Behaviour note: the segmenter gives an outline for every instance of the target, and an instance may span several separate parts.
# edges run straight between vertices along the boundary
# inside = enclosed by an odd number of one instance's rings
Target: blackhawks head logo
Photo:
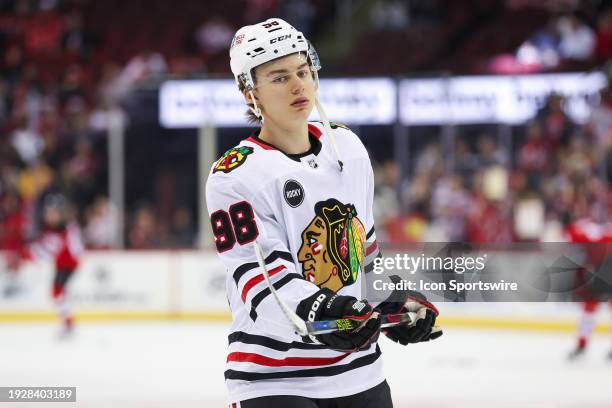
[[[315,206],[315,216],[302,233],[302,244],[298,253],[298,260],[302,264],[304,278],[322,288],[326,287],[336,292],[345,285],[350,285],[356,282],[358,274],[363,264],[365,254],[364,246],[366,239],[365,228],[357,216],[356,208],[350,204],[343,204],[334,198],[319,202]]]
[[[242,146],[230,149],[217,161],[214,167],[213,172],[214,173],[221,171],[225,173],[228,173],[237,168],[241,166],[246,160],[247,156],[253,152],[253,148],[246,146]]]

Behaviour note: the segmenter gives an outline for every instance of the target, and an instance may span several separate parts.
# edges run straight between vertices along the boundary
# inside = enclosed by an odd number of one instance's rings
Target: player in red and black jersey
[[[73,314],[66,295],[66,285],[78,267],[80,259],[85,250],[78,225],[70,220],[68,214],[68,205],[65,198],[59,194],[49,194],[44,200],[43,204],[42,225],[41,232],[37,239],[30,245],[30,254],[34,259],[49,260],[54,261],[55,272],[51,290],[51,294],[57,310],[62,326],[61,334],[66,335],[71,333],[73,329]]]
[[[3,293],[4,296],[11,296],[20,290],[17,284],[18,273],[22,262],[26,244],[25,234],[27,223],[26,213],[21,199],[17,191],[13,190],[9,190],[0,195],[0,250],[4,251],[5,259],[5,266],[7,274],[7,284],[4,288]]]
[[[583,247],[586,258],[586,263],[588,267],[593,268],[597,270],[610,262],[612,243],[612,224],[599,224],[587,218],[566,222],[565,233],[568,242],[588,244]],[[574,359],[580,356],[584,355],[591,335],[596,325],[595,313],[604,295],[610,296],[610,293],[601,293],[600,288],[589,288],[580,296],[587,299],[583,301],[583,311],[578,324],[578,334],[576,347],[569,355],[569,359]],[[608,355],[608,359],[612,359],[612,349]],[[612,298],[608,301],[612,309]],[[588,281],[587,277],[582,276],[583,280]],[[586,274],[586,270],[582,270],[582,274]],[[588,286],[588,282],[583,286]]]

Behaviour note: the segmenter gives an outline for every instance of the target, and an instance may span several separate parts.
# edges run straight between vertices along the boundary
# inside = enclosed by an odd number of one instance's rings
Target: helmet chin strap
[[[331,127],[330,123],[325,112],[321,103],[318,96],[319,82],[319,78],[316,70],[313,70],[314,75],[316,87],[315,105],[319,114],[319,116],[323,125],[323,130],[326,135],[330,141],[341,173],[343,172],[343,163],[340,158],[340,156]]]
[[[254,107],[248,106],[251,112],[257,117],[258,117],[262,125],[264,122],[264,118],[257,104],[256,99],[252,91],[249,91],[249,93],[253,102]]]

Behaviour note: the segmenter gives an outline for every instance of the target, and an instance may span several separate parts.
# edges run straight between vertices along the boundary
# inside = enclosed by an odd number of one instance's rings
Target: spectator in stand
[[[86,216],[86,225],[84,233],[87,246],[94,249],[108,249],[114,246],[118,225],[118,220],[116,210],[110,201],[106,196],[98,196],[92,205],[88,208]]]
[[[65,178],[64,182],[66,183],[65,189],[71,192],[70,197],[80,208],[84,208],[89,203],[93,201],[96,194],[95,177],[97,165],[91,142],[86,139],[79,139],[76,143],[74,155],[69,159],[63,163],[61,176]]]
[[[18,153],[22,161],[28,165],[34,165],[39,159],[44,147],[43,141],[40,135],[33,130],[28,124],[25,117],[20,119],[16,129],[12,132],[11,139],[11,144]]]
[[[516,53],[516,61],[520,64],[517,70],[519,72],[534,72],[556,68],[560,62],[560,57],[559,44],[560,40],[557,28],[557,20],[551,18],[545,26],[521,44]]]
[[[20,78],[23,72],[24,60],[24,55],[23,50],[19,44],[13,43],[8,48],[5,52],[3,57],[2,72],[1,70],[2,75],[9,83],[13,83],[17,82]]]
[[[432,195],[431,204],[434,224],[443,230],[447,241],[461,242],[466,240],[466,223],[467,217],[470,207],[471,197],[459,175],[451,173],[439,179],[435,184]]]
[[[85,101],[87,96],[85,78],[85,74],[82,67],[74,63],[66,68],[59,91],[59,102],[62,110],[66,110],[67,106],[70,102],[77,103],[73,101]]]
[[[95,35],[85,29],[83,21],[83,16],[81,11],[77,9],[71,11],[65,16],[61,42],[65,58],[74,61],[79,59],[86,58],[90,55],[93,48],[97,41]]]
[[[169,241],[168,243],[170,247],[179,248],[188,248],[193,246],[196,234],[190,211],[185,207],[180,207],[175,210],[173,215],[169,235]]]
[[[499,147],[496,141],[490,134],[484,133],[479,137],[477,145],[478,152],[477,153],[478,167],[487,167],[497,165],[506,166],[508,162],[508,158],[506,153],[503,148]]]
[[[63,16],[54,9],[56,4],[52,1],[43,1],[38,5],[40,6],[38,12],[32,13],[26,21],[23,31],[25,47],[29,56],[52,55],[57,53],[61,44],[61,38],[63,27]]]
[[[595,139],[596,153],[598,156],[598,162],[604,159],[605,155],[612,147],[612,86],[609,85],[600,92],[600,102],[594,109],[588,121],[587,128],[593,135]]]
[[[454,168],[455,172],[462,176],[463,180],[466,181],[470,179],[479,166],[479,157],[472,152],[468,143],[464,138],[459,137],[455,140],[454,151]]]
[[[400,203],[398,194],[401,181],[401,170],[399,164],[394,161],[387,161],[381,166],[376,168],[375,174],[374,209],[374,216],[375,224],[382,227],[383,236],[378,238],[385,241],[384,232],[388,223],[392,223],[399,214],[400,208]]]
[[[595,49],[595,34],[591,28],[573,15],[567,15],[559,19],[558,24],[558,29],[560,33],[560,38],[559,49],[561,57],[568,60],[585,61],[592,57]]]
[[[19,173],[19,180],[18,184],[19,188],[19,192],[26,205],[29,205],[35,201],[39,195],[50,187],[54,180],[55,176],[55,171],[47,165],[46,161],[40,160],[32,165],[24,168]]]
[[[527,126],[527,138],[526,143],[519,148],[518,155],[518,169],[523,172],[527,178],[527,184],[536,190],[538,185],[549,160],[549,145],[544,138],[542,126],[539,121],[534,121]]]
[[[245,9],[244,14],[242,18],[246,24],[253,24],[257,22],[265,20],[272,17],[278,5],[278,0],[247,0]]]
[[[600,15],[597,22],[595,54],[599,63],[604,63],[612,58],[612,8],[609,8],[602,13]]]
[[[561,153],[560,164],[564,167],[565,171],[572,180],[587,180],[593,176],[594,176],[594,155],[590,148],[590,145],[582,134],[576,134],[572,139],[567,149]]]
[[[574,131],[575,125],[564,110],[565,99],[560,94],[552,93],[548,98],[543,108],[538,111],[536,118],[543,126],[544,136],[549,148],[554,150],[560,145],[567,145],[571,135]]]
[[[372,12],[372,22],[375,28],[381,30],[392,30],[401,31],[406,29],[410,21],[408,6],[407,2],[395,0],[383,0],[376,3]]]
[[[441,175],[445,169],[445,163],[443,159],[440,145],[436,142],[429,143],[419,155],[416,161],[416,168],[415,170],[417,174],[425,173],[435,178]]]
[[[312,27],[312,21],[315,16],[316,11],[310,0],[285,0],[281,2],[280,1],[276,14],[281,18],[285,20],[291,24],[307,38],[311,38]]]
[[[474,191],[467,214],[466,228],[467,240],[470,242],[493,243],[507,243],[512,241],[512,228],[509,215],[508,202],[504,197],[497,200],[492,198],[491,193],[486,190],[484,181],[486,172],[482,171],[474,175],[472,182],[473,191]]]
[[[128,246],[133,249],[147,249],[160,248],[162,240],[160,236],[159,230],[153,210],[150,205],[144,204],[139,207],[134,214],[133,218],[133,222],[130,227],[128,233]]]
[[[198,28],[195,34],[196,42],[200,50],[204,55],[206,59],[211,56],[227,51],[231,43],[234,33],[233,27],[222,17],[217,16],[205,20]]]

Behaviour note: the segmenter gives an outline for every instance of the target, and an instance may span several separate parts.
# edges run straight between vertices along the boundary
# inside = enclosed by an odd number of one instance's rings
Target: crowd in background
[[[524,126],[513,127],[509,143],[502,143],[497,135],[483,131],[469,138],[458,126],[452,155],[444,155],[442,142],[434,137],[415,157],[413,167],[408,177],[401,177],[401,166],[396,161],[387,161],[378,166],[375,199],[376,223],[379,227],[378,235],[389,242],[434,241],[492,242],[499,243],[518,241],[563,241],[563,224],[568,218],[588,218],[598,223],[610,222],[612,213],[612,93],[609,87],[602,91],[600,101],[587,123],[581,125],[573,122],[563,111],[564,99],[558,95],[551,95],[546,104],[532,120]]]
[[[310,22],[315,16],[317,2],[298,0],[279,2],[272,0],[249,0],[227,5],[184,0],[181,8],[164,1],[100,2],[85,0],[10,0],[0,2],[0,48],[2,52],[0,63],[0,248],[12,248],[35,236],[40,228],[40,209],[44,196],[52,192],[62,192],[72,204],[72,215],[83,227],[86,242],[89,248],[110,248],[115,241],[118,214],[108,199],[108,135],[111,113],[117,110],[131,90],[149,80],[173,76],[203,75],[220,67],[222,73],[227,71],[227,51],[234,30],[248,19],[252,22],[273,15],[293,16],[297,25],[306,32],[312,31]],[[130,248],[191,247],[195,241],[194,216],[184,207],[173,209],[170,219],[159,222],[154,204],[150,202],[128,203],[126,242]]]
[[[145,82],[170,77],[185,77],[229,73],[227,53],[232,34],[239,26],[274,16],[285,18],[315,41],[331,41],[337,32],[328,30],[344,17],[337,2],[316,0],[242,0],[224,4],[187,0],[173,4],[165,1],[11,0],[0,3],[0,249],[12,249],[38,233],[41,201],[50,192],[62,192],[72,204],[72,216],[81,223],[88,248],[112,248],[118,216],[108,197],[108,134],[111,112],[119,111],[127,94]],[[463,138],[459,127],[450,161],[437,138],[415,153],[409,173],[403,172],[399,163],[384,159],[377,169],[377,222],[387,240],[435,240],[509,241],[533,238],[533,231],[521,221],[526,215],[543,214],[542,232],[565,211],[579,211],[602,220],[611,210],[609,179],[612,105],[606,92],[587,126],[574,124],[562,111],[562,99],[554,97],[528,125],[514,129],[511,144],[502,144],[494,134],[485,133],[475,138]],[[474,69],[475,74],[485,67],[501,67],[498,51],[479,48],[486,35],[486,25],[469,24],[471,20],[511,15],[519,10],[541,9],[541,3],[469,0],[474,7],[473,17],[462,5],[441,6],[438,1],[383,1],[355,2],[355,19],[367,7],[366,32],[356,30],[362,20],[354,21],[353,45],[343,59],[326,66],[326,73],[398,74],[379,70],[378,63],[410,75],[413,70]],[[565,8],[544,11],[550,22],[526,34],[519,30],[516,41],[507,43],[505,51],[523,65],[538,64],[538,70],[564,69],[562,61],[578,59],[593,69],[612,56],[611,11],[599,8],[587,1],[566,2]],[[159,217],[155,202],[127,203],[125,239],[128,248],[193,247],[196,241],[195,215],[185,206],[173,207],[168,217]],[[451,55],[448,67],[440,67],[442,48],[424,54],[423,38],[456,46],[460,53]],[[485,53],[486,65],[472,55],[476,51]],[[410,65],[390,63],[399,56]],[[399,46],[408,47],[406,53],[396,53]],[[466,33],[466,25],[475,28],[471,36]],[[394,41],[380,42],[381,35]]]

